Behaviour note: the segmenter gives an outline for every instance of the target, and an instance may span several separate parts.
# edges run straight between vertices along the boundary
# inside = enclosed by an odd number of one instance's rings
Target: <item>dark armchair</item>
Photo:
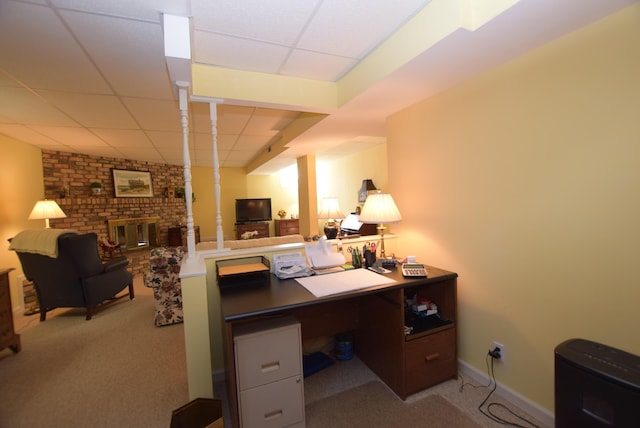
[[[86,319],[90,320],[93,314],[104,304],[112,302],[128,295],[130,299],[134,299],[133,279],[132,274],[127,270],[128,260],[125,256],[104,263],[100,260],[96,233],[83,234],[58,232],[57,241],[57,257],[37,253],[29,248],[20,248],[18,244],[20,233],[13,239],[10,248],[16,251],[27,279],[34,282],[40,306],[40,320],[45,321],[47,311],[61,307],[71,307],[86,308]],[[116,295],[128,286],[128,294]],[[56,244],[56,236],[47,238]],[[46,235],[46,230],[41,233]]]

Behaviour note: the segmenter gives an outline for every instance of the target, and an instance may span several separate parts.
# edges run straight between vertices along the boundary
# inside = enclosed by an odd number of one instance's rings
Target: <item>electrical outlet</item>
[[[499,353],[500,357],[495,359],[502,362],[505,362],[505,348],[503,344],[496,341],[493,341],[491,348],[491,352],[497,349],[499,349]]]

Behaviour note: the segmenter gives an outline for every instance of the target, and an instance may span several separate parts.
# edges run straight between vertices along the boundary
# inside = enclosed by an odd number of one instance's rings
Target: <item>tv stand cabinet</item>
[[[269,222],[254,222],[252,223],[236,223],[236,239],[243,239],[242,235],[247,232],[257,231],[258,233],[257,235],[252,237],[252,239],[257,238],[265,238],[270,236],[269,227]]]

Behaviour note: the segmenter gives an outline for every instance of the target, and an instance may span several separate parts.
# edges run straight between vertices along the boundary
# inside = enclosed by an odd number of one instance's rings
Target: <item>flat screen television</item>
[[[272,221],[271,198],[251,198],[249,199],[236,199],[236,223],[258,222],[263,221]]]

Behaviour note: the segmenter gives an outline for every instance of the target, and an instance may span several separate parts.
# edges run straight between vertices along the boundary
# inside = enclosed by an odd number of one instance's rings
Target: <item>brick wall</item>
[[[186,207],[183,198],[166,197],[166,187],[184,187],[184,171],[182,166],[171,165],[114,158],[98,157],[74,153],[43,150],[42,155],[45,198],[56,200],[68,218],[50,220],[51,227],[73,229],[82,233],[95,232],[99,238],[108,237],[107,220],[159,216],[160,245],[167,245],[167,236],[168,228],[186,220]],[[151,173],[154,198],[115,198],[111,169],[121,169],[147,171]],[[131,271],[137,276],[148,269],[149,251],[126,252],[131,264]],[[90,182],[102,182],[102,193],[96,196],[91,193]]]

